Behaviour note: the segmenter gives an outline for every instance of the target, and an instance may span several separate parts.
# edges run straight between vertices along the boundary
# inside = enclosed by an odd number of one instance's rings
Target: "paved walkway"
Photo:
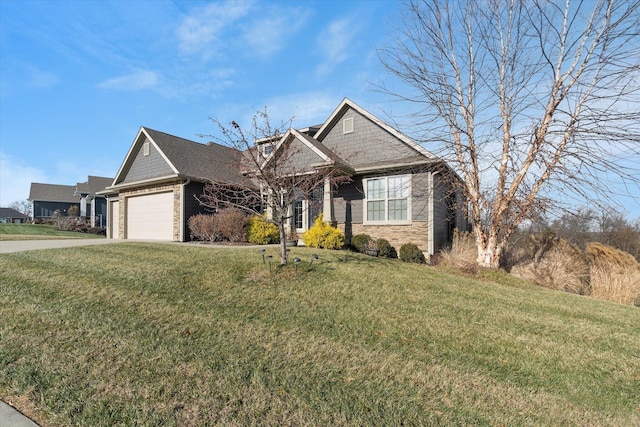
[[[5,427],[38,427],[40,426],[30,419],[8,404],[0,400],[0,426]]]
[[[120,242],[119,240],[105,239],[62,239],[58,240],[30,240],[8,241],[0,241],[0,254],[5,253],[19,252],[31,250],[65,248],[70,247],[96,245]]]

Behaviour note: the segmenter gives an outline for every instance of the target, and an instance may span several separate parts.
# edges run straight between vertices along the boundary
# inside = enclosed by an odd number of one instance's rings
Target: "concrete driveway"
[[[80,246],[99,245],[121,242],[120,240],[106,239],[63,239],[59,240],[34,240],[12,241],[0,241],[0,254],[5,253],[19,252],[32,250],[64,248]]]

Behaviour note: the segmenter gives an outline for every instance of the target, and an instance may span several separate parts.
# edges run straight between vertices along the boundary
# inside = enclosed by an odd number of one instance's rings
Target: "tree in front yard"
[[[462,189],[469,203],[471,223],[477,248],[477,264],[496,269],[509,239],[520,224],[546,212],[588,202],[594,207],[610,204],[617,188],[632,194],[640,188],[638,165],[640,157],[640,37],[640,2],[608,0],[579,1],[515,0],[410,0],[396,42],[380,52],[380,58],[387,69],[403,86],[382,88],[414,108],[413,120],[424,134],[424,141],[441,145],[442,157],[453,165],[462,177]]]
[[[201,204],[215,210],[227,207],[234,207],[255,215],[267,213],[269,218],[279,229],[281,264],[286,264],[288,260],[286,245],[287,226],[292,227],[292,207],[295,201],[302,199],[315,200],[328,186],[332,188],[342,182],[348,181],[350,177],[334,162],[327,162],[310,168],[299,163],[300,147],[294,143],[296,138],[291,129],[291,120],[272,127],[266,110],[255,113],[250,129],[246,130],[233,120],[228,127],[217,120],[212,120],[221,131],[221,136],[209,135],[217,142],[235,149],[242,153],[239,167],[245,178],[242,182],[227,182],[221,181],[211,182],[205,186],[204,194],[199,198]],[[265,145],[270,150],[264,150]]]

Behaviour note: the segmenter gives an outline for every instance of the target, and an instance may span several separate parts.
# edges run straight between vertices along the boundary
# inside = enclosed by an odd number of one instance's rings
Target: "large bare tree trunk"
[[[405,85],[406,92],[383,86],[383,90],[416,107],[412,120],[433,152],[439,153],[460,175],[478,250],[477,265],[496,268],[512,234],[520,225],[542,213],[586,203],[601,207],[613,201],[612,187],[631,196],[640,190],[640,86],[637,79],[640,74],[640,1],[597,0],[589,1],[497,0],[488,2],[471,0],[410,0],[396,44],[380,51],[380,58],[387,69]]]

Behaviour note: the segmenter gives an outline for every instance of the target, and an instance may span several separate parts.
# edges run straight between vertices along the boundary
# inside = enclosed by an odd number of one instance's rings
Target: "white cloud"
[[[304,25],[308,18],[309,13],[304,11],[300,8],[289,8],[285,9],[273,8],[268,12],[268,16],[262,16],[258,19],[251,22],[244,31],[244,38],[246,43],[252,51],[260,56],[268,56],[282,49],[288,38],[297,32]]]
[[[316,68],[316,75],[320,77],[326,76],[342,62],[346,60],[349,56],[349,50],[354,48],[353,44],[359,29],[355,19],[351,18],[345,18],[331,22],[327,29],[318,36],[317,40],[320,56],[324,61]]]
[[[246,16],[253,5],[253,1],[233,1],[229,0],[224,2],[215,2],[203,7],[196,8],[189,16],[185,17],[177,30],[177,35],[180,49],[184,52],[189,53],[203,53],[213,54],[216,48],[215,44],[218,40],[219,34],[226,28],[242,17]]]
[[[142,70],[134,73],[109,79],[98,84],[98,87],[103,89],[124,90],[124,91],[131,90],[136,90],[152,88],[157,86],[160,80],[160,78],[158,74],[152,71],[146,70]]]
[[[25,200],[29,197],[30,186],[31,182],[46,182],[46,174],[39,169],[21,164],[19,160],[0,151],[0,206],[7,207],[12,203],[18,201]]]

